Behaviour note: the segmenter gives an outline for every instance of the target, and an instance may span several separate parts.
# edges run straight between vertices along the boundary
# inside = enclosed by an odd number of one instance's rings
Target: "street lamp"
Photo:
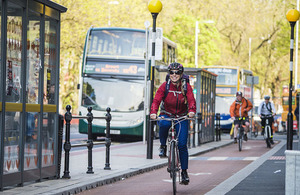
[[[108,22],[108,26],[112,25],[111,24],[110,17],[111,19],[111,14],[110,11],[111,13],[110,6],[110,5],[114,4],[112,5],[117,5],[120,3],[117,1],[110,1],[108,2],[109,6],[109,11]]]
[[[150,107],[151,107],[153,100],[154,80],[155,60],[155,50],[156,30],[156,19],[158,15],[162,9],[162,4],[160,0],[150,0],[148,3],[148,10],[149,10],[151,14],[153,19],[152,44],[152,49],[150,77],[151,82],[150,91]],[[147,139],[147,159],[152,159],[153,157],[153,123],[150,122],[150,117],[148,114],[148,118]]]
[[[293,131],[292,133],[293,128],[293,124],[292,103],[292,89],[293,91],[292,85],[293,67],[293,56],[294,38],[294,28],[296,23],[299,18],[299,11],[295,9],[292,9],[288,11],[286,15],[287,20],[290,22],[291,30],[290,49],[290,74],[289,93],[289,110],[287,118],[288,122],[287,137],[287,150],[292,150],[293,138]]]

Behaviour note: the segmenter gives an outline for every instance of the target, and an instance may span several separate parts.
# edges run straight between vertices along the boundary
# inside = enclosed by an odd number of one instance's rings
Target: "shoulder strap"
[[[164,95],[163,100],[164,101],[169,92],[170,86],[170,82],[171,82],[168,76],[168,80],[166,82],[165,91]],[[167,78],[166,77],[166,79],[167,79]]]
[[[267,110],[272,113],[272,108],[270,103],[267,104],[269,104],[271,109],[270,110],[266,104],[266,106]]]

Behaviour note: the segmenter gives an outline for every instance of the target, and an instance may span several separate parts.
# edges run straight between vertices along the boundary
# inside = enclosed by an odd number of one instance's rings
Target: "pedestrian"
[[[150,117],[152,119],[156,119],[158,110],[162,102],[163,106],[160,111],[160,117],[165,118],[177,118],[188,114],[191,119],[195,116],[196,108],[196,104],[193,92],[191,85],[187,82],[183,73],[184,72],[184,68],[182,64],[176,62],[172,63],[168,66],[169,77],[168,81],[164,82],[159,88],[156,93],[155,97],[151,106]],[[182,173],[181,171],[182,180],[182,184],[188,185],[189,181],[189,177],[187,172],[188,166],[188,150],[187,146],[188,130],[188,120],[184,120],[177,123],[175,127],[177,134],[179,130],[180,127],[180,133],[177,135],[178,139],[179,159],[180,158]],[[169,121],[163,120],[158,122],[159,129],[160,145],[161,143],[159,157],[166,157],[166,142],[168,135],[168,131],[171,126],[171,122]]]
[[[297,122],[299,128],[299,105],[298,103],[294,112]]]

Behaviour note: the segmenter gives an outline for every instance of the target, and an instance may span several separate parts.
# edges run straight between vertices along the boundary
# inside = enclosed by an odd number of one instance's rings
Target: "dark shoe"
[[[237,142],[237,138],[234,138],[234,144],[238,143]]]
[[[159,156],[161,157],[159,158],[163,158],[166,157],[166,152],[167,146],[165,145],[161,145],[159,150],[160,150]]]
[[[247,135],[248,134],[244,134],[244,141],[247,141],[248,140]]]
[[[181,183],[185,185],[188,185],[189,183],[189,178],[188,174],[186,170],[182,170],[181,174],[182,180],[182,182]]]
[[[270,142],[273,146],[274,142],[272,138],[271,137]]]

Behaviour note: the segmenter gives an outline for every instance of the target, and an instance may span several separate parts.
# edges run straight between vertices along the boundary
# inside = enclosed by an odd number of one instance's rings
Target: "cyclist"
[[[264,134],[265,130],[265,128],[266,118],[261,118],[262,116],[271,115],[272,115],[271,120],[270,118],[271,136],[271,141],[270,139],[271,144],[274,144],[273,137],[272,122],[273,124],[274,120],[273,116],[277,115],[276,114],[276,110],[275,107],[273,103],[269,101],[271,96],[267,95],[265,96],[264,97],[264,101],[262,102],[261,103],[258,108],[258,114],[261,119],[262,131],[262,135]]]
[[[238,118],[242,117],[244,118],[245,116],[245,119],[243,119],[243,124],[247,126],[244,128],[245,132],[244,139],[246,141],[248,140],[247,135],[248,130],[250,125],[249,120],[248,113],[253,107],[252,103],[250,101],[243,97],[243,96],[242,92],[238,91],[237,93],[236,91],[236,99],[232,104],[230,107],[230,115],[232,119],[233,121],[234,119],[234,143],[237,143],[237,138],[238,124]]]
[[[196,104],[194,96],[193,91],[189,83],[184,81],[184,68],[182,64],[175,62],[176,63],[171,63],[168,67],[170,81],[164,82],[159,88],[156,93],[155,97],[151,106],[150,117],[151,119],[155,119],[160,105],[162,102],[160,113],[160,117],[168,118],[173,117],[177,118],[188,114],[190,118],[195,117],[196,108]],[[177,134],[178,140],[179,157],[180,159],[182,172],[181,173],[182,179],[182,183],[187,186],[189,182],[189,177],[187,172],[188,166],[188,150],[187,146],[188,130],[188,120],[184,120],[175,125],[176,132],[178,133],[180,127],[180,132],[178,136]],[[161,143],[159,157],[166,157],[166,142],[168,135],[168,131],[171,126],[171,121],[165,121],[163,120],[158,122],[159,129],[160,145]],[[184,88],[186,87],[186,93]]]

